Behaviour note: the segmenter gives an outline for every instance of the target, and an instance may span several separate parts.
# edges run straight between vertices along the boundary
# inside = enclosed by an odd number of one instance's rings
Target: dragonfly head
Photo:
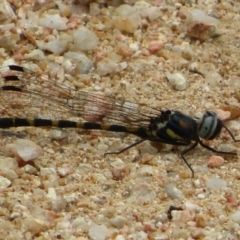
[[[223,126],[221,120],[218,118],[216,113],[211,111],[207,111],[203,116],[201,121],[199,122],[198,127],[198,136],[203,139],[207,140],[211,140],[213,139],[220,133]]]

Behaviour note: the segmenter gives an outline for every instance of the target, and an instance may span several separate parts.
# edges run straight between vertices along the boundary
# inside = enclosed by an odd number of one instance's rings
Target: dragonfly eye
[[[203,116],[202,120],[198,125],[198,133],[199,137],[206,140],[210,140],[215,138],[220,132],[222,128],[222,122],[220,121],[215,113],[211,111],[207,111]]]

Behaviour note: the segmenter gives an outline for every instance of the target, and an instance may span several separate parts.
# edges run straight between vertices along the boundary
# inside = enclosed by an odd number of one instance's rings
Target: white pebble
[[[88,231],[89,229],[89,225],[85,218],[83,217],[77,217],[77,218],[73,220],[72,225],[72,227],[78,229],[76,228],[81,228],[82,231]]]
[[[174,185],[170,184],[165,184],[164,187],[164,189],[168,197],[172,199],[178,199],[182,198],[182,191],[175,187]]]
[[[103,59],[97,63],[97,67],[96,72],[101,76],[103,76],[113,72],[116,71],[117,67],[117,65],[113,60],[106,58]]]
[[[215,177],[214,178],[208,179],[206,183],[206,185],[208,189],[216,191],[221,189],[227,187],[227,182],[223,179]]]
[[[235,222],[240,224],[240,211],[235,212],[233,215],[232,213],[231,219]]]
[[[182,73],[178,73],[170,74],[172,73],[167,73],[166,76],[170,83],[176,90],[182,91],[186,89],[187,87],[187,81],[185,77]]]
[[[137,233],[135,237],[137,238],[134,238],[140,240],[144,240],[148,239],[148,234],[146,232],[142,231],[141,231]]]
[[[42,168],[44,167],[40,168],[40,175],[43,176],[58,175],[56,173],[56,169],[54,168]]]
[[[0,21],[2,22],[6,20],[16,19],[16,15],[14,13],[13,9],[8,1],[4,0],[2,0],[0,3]]]
[[[63,18],[62,19],[59,15],[55,14],[57,15],[48,15],[44,17],[39,19],[39,25],[45,28],[50,28],[58,30],[66,30],[67,28],[66,22],[65,22]]]
[[[91,224],[91,225],[88,233],[90,238],[93,240],[104,240],[108,238],[106,237],[109,237],[111,233],[111,231],[104,225],[98,225],[94,223]]]
[[[59,39],[55,39],[51,41],[48,41],[50,42],[44,44],[42,47],[42,49],[47,50],[50,52],[55,53],[53,54],[57,54],[59,55],[63,53],[67,50],[68,41],[66,40]]]
[[[24,58],[34,60],[42,60],[46,57],[45,56],[42,50],[38,49],[34,49],[34,50],[29,53],[30,54],[26,54],[25,53]]]
[[[13,169],[13,170],[18,168],[18,163],[15,159],[11,158],[0,158],[0,169]]]
[[[110,219],[111,224],[119,229],[121,228],[126,224],[127,220],[125,217],[121,216],[116,216]]]
[[[82,27],[79,29],[74,31],[73,34],[74,42],[74,46],[76,51],[90,51],[94,50],[97,46],[99,40],[95,33],[84,27]]]
[[[154,170],[152,166],[146,165],[144,165],[139,169],[138,174],[138,175],[143,177],[148,176],[152,176],[154,172]]]
[[[2,188],[6,188],[10,186],[11,185],[11,181],[8,179],[4,177],[0,176],[0,190]]]
[[[61,140],[67,137],[67,133],[62,131],[63,130],[57,129],[53,129],[49,132],[49,136],[48,134],[49,138],[51,138],[53,140]]]
[[[156,193],[152,188],[151,186],[145,183],[138,183],[140,184],[135,184],[132,189],[131,195],[130,196],[127,200],[128,203],[133,203],[139,205],[145,204],[153,202],[156,198],[157,197]],[[136,180],[137,182],[137,179]]]
[[[122,235],[117,235],[115,239],[116,240],[125,240],[124,236]]]
[[[76,63],[77,66],[80,71],[81,74],[85,74],[89,73],[89,72],[93,67],[94,66],[93,61],[92,61],[85,55],[81,53],[73,52],[66,52],[64,55],[64,57],[72,60]]]
[[[203,193],[201,193],[197,195],[197,198],[200,199],[205,199],[206,195]]]
[[[43,150],[40,146],[29,140],[25,139],[19,139],[21,140],[17,140],[15,144],[16,154],[24,161],[30,161],[37,158],[43,154]]]

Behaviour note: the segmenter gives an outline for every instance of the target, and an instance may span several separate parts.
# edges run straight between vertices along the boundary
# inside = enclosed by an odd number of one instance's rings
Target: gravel
[[[151,239],[159,240],[190,239],[240,239],[239,187],[238,182],[240,178],[239,156],[218,156],[199,146],[186,156],[195,172],[194,180],[178,153],[184,148],[162,145],[158,146],[146,141],[118,155],[103,156],[105,152],[118,151],[137,140],[131,136],[112,135],[94,131],[69,130],[20,127],[10,130],[15,134],[1,137],[0,172],[0,187],[1,239],[94,239],[98,240]],[[177,1],[69,1],[39,1],[12,1],[2,0],[0,4],[0,45],[1,65],[16,64],[35,70],[40,70],[52,80],[61,82],[71,87],[113,96],[120,101],[127,100],[159,109],[171,109],[180,111],[194,117],[199,117],[207,110],[217,111],[223,120],[235,119],[226,123],[238,140],[240,104],[239,89],[240,57],[239,38],[239,3],[235,1]],[[234,144],[227,131],[223,130],[220,136],[205,143],[214,148],[234,151],[239,154],[238,143]],[[100,102],[98,108],[103,108],[103,117],[109,109]],[[170,205],[175,207],[171,213],[172,219],[167,216]],[[94,115],[88,115],[90,121],[98,121]],[[1,115],[5,113],[4,103],[1,103]],[[56,119],[57,113],[53,112],[49,117]],[[18,139],[19,132],[24,134],[24,139]]]

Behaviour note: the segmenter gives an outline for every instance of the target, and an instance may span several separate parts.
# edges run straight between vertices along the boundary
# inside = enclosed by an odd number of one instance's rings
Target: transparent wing
[[[79,91],[69,87],[61,83],[57,82],[55,78],[15,65],[11,65],[0,68],[0,97],[0,106],[1,117],[6,117],[41,118],[46,118],[58,120],[62,119],[79,121],[100,122],[107,124],[119,124],[124,126],[147,127],[151,117],[155,117],[160,114],[160,111],[146,106],[141,106],[135,103],[130,102],[91,92]]]

